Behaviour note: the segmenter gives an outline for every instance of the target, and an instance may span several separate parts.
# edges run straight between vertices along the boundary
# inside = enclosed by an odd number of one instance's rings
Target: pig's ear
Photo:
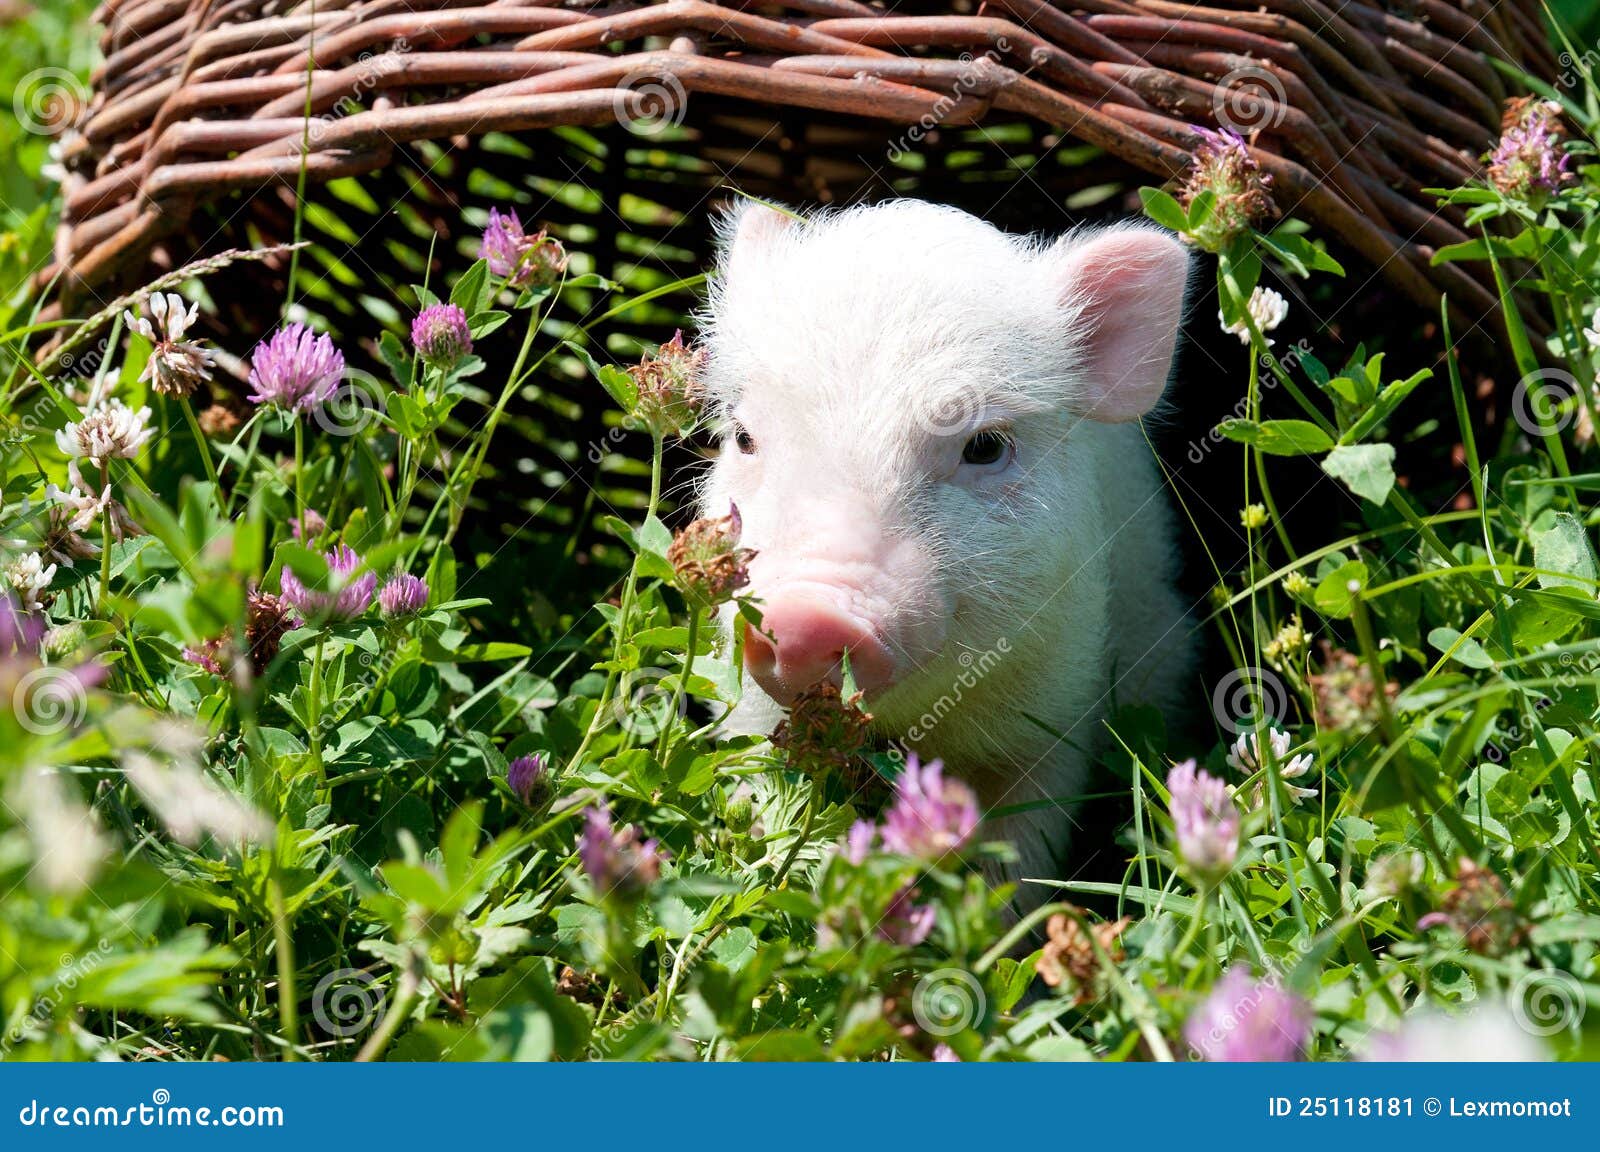
[[[1101,422],[1127,422],[1138,418],[1153,408],[1165,389],[1177,339],[1189,267],[1189,251],[1170,233],[1143,227],[1120,227],[1062,240],[1048,254],[1058,269],[1057,286],[1059,304],[1074,313],[1089,360],[1080,401],[1082,414]]]
[[[796,222],[793,217],[763,203],[751,200],[741,199],[725,211],[717,227],[722,250],[722,263],[727,267],[759,259]]]

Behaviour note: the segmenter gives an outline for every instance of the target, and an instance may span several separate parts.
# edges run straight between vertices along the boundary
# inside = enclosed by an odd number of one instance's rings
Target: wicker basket
[[[78,315],[159,272],[222,249],[288,240],[302,176],[313,204],[296,293],[337,327],[387,307],[362,295],[364,284],[416,282],[459,264],[472,243],[462,210],[512,201],[630,289],[648,289],[698,271],[705,255],[709,210],[730,187],[792,203],[829,203],[907,194],[958,204],[1012,229],[1059,229],[1103,195],[1172,179],[1186,168],[1198,125],[1241,128],[1274,180],[1277,200],[1341,250],[1357,286],[1382,282],[1431,311],[1445,290],[1470,329],[1496,307],[1482,270],[1429,264],[1434,248],[1466,239],[1459,217],[1423,190],[1469,179],[1495,136],[1513,68],[1549,79],[1557,69],[1531,0],[1351,0],[1215,0],[1207,7],[1167,0],[963,0],[868,4],[853,0],[670,0],[660,3],[499,0],[108,0],[101,13],[106,59],[84,119],[63,141],[66,205],[53,269],[60,288],[52,315]],[[603,418],[555,386],[518,411],[531,455],[500,465],[558,482],[582,472],[588,446],[617,444]],[[285,265],[240,265],[209,282],[232,344],[254,336],[285,292]],[[627,324],[656,336],[691,304],[680,294],[628,314]],[[599,500],[625,502],[634,482],[624,474],[615,491],[596,485]],[[521,511],[553,516],[559,500]]]
[[[139,273],[160,241],[186,232],[185,256],[216,228],[195,229],[196,211],[294,185],[303,166],[314,184],[383,169],[416,143],[602,124],[654,115],[675,123],[706,96],[712,118],[694,120],[696,139],[675,149],[701,160],[694,191],[734,182],[793,198],[845,199],[894,189],[897,153],[919,152],[929,130],[993,121],[1033,120],[1162,180],[1184,169],[1196,124],[1231,123],[1246,130],[1287,206],[1359,254],[1419,304],[1444,291],[1481,305],[1487,289],[1456,269],[1429,267],[1430,248],[1466,238],[1421,189],[1464,180],[1496,133],[1506,84],[1493,59],[1548,77],[1556,67],[1537,19],[1538,0],[1324,4],[1321,0],[1218,1],[1208,8],[1164,0],[997,0],[884,7],[844,0],[560,4],[542,0],[109,0],[102,12],[106,58],[88,116],[67,146],[67,204],[58,252],[67,301]]]

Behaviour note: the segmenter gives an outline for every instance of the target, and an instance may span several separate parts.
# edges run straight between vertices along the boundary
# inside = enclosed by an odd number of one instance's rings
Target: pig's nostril
[[[764,635],[747,622],[744,626],[745,632],[744,660],[747,667],[753,672],[770,671],[777,663],[777,653],[771,641]]]
[[[763,612],[763,633],[747,628],[745,658],[747,669],[768,694],[783,703],[825,679],[839,680],[846,651],[856,684],[870,692],[889,684],[894,672],[892,656],[867,623],[819,598],[791,596],[769,602]]]

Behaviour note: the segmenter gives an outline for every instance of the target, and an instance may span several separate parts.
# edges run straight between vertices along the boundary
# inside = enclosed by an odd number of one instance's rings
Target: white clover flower
[[[24,610],[32,611],[42,607],[41,594],[47,591],[59,567],[54,563],[46,565],[40,553],[35,551],[12,562],[5,570],[5,577],[18,595]]]
[[[1263,655],[1270,663],[1277,665],[1285,660],[1290,659],[1307,648],[1309,640],[1298,616],[1288,621],[1262,649]]]
[[[1252,292],[1247,305],[1247,310],[1256,327],[1263,335],[1276,329],[1286,317],[1288,312],[1288,301],[1276,290],[1258,286]],[[1250,335],[1248,326],[1241,322],[1231,325],[1226,323],[1220,309],[1218,315],[1224,331],[1236,335],[1242,343],[1249,345]],[[1265,343],[1270,346],[1275,342],[1266,338]]]
[[[1296,786],[1287,782],[1306,775],[1314,763],[1313,754],[1305,753],[1292,757],[1287,756],[1292,742],[1289,733],[1271,727],[1268,732],[1272,757],[1279,767],[1279,775],[1285,782],[1285,787],[1294,804],[1318,796],[1318,790]],[[1229,766],[1246,775],[1260,772],[1263,767],[1258,739],[1255,731],[1242,732],[1227,757]],[[1259,784],[1252,797],[1252,807],[1259,807],[1262,793]]]
[[[212,379],[211,369],[215,362],[215,353],[198,342],[183,338],[199,314],[199,304],[188,305],[182,296],[175,293],[157,293],[151,296],[146,306],[148,315],[137,315],[130,311],[124,314],[128,326],[155,345],[140,380],[150,382],[156,392],[186,397],[201,383]]]
[[[273,834],[273,822],[240,798],[205,775],[195,764],[179,760],[163,764],[145,753],[133,752],[126,755],[123,767],[126,777],[150,809],[174,837],[183,843],[192,845],[208,834],[221,843],[234,844],[242,841],[263,842]]]
[[[148,407],[132,410],[115,398],[101,402],[84,412],[81,421],[69,423],[55,434],[57,446],[66,456],[89,459],[97,468],[110,458],[134,458],[155,433],[148,425],[151,412]]]
[[[68,895],[79,892],[89,884],[114,845],[104,833],[94,812],[80,802],[73,790],[67,788],[57,774],[36,769],[23,775],[17,782],[11,798],[26,830],[35,861],[29,876],[48,891]]]
[[[69,155],[79,150],[83,140],[82,132],[76,127],[69,127],[51,142],[47,149],[47,162],[41,166],[40,173],[41,177],[55,184],[66,184],[70,174],[67,165],[67,159]]]
[[[1425,859],[1421,853],[1410,849],[1400,849],[1374,859],[1368,867],[1366,885],[1373,893],[1397,899],[1407,891],[1421,886],[1425,873]]]
[[[53,483],[47,484],[48,516],[46,533],[42,549],[49,559],[71,568],[77,559],[90,559],[99,555],[100,547],[80,534],[87,532],[101,515],[109,516],[112,536],[118,543],[143,531],[132,521],[123,505],[112,498],[110,485],[106,485],[98,496],[84,478],[77,461],[73,459],[68,466],[69,488],[63,489]]]
[[[1364,1061],[1395,1062],[1548,1062],[1553,1056],[1544,1041],[1519,1024],[1514,1011],[1499,1003],[1490,1003],[1458,1013],[1447,1013],[1435,1008],[1420,1009],[1405,1018],[1396,1032],[1371,1034],[1357,1049],[1357,1058]]]
[[[85,480],[75,459],[68,466],[70,488],[64,490],[52,483],[47,484],[46,497],[55,507],[72,514],[68,523],[72,530],[82,532],[89,528],[111,500],[111,487],[106,484],[98,497]]]

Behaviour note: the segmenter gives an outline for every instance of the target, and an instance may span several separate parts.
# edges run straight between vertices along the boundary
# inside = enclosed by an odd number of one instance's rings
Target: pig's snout
[[[827,679],[840,681],[844,654],[848,652],[851,672],[859,688],[870,694],[890,685],[896,666],[891,652],[867,622],[816,594],[784,593],[762,607],[762,631],[746,626],[745,665],[758,684],[773,699],[785,705],[806,690]]]

